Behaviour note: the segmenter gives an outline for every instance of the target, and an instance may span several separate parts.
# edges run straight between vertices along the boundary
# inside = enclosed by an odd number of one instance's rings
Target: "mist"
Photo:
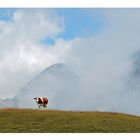
[[[16,50],[13,56],[17,56],[18,52],[22,50],[22,60],[14,66],[19,68],[18,71],[14,71],[9,68],[9,72],[4,71],[6,75],[8,74],[13,75],[16,84],[10,85],[10,90],[6,97],[10,97],[16,99],[17,107],[38,108],[33,98],[36,97],[44,96],[49,98],[49,102],[48,109],[76,110],[93,111],[103,111],[120,112],[140,115],[139,103],[140,95],[140,77],[139,79],[140,73],[140,43],[139,36],[140,32],[139,28],[140,22],[140,9],[85,9],[91,14],[99,11],[106,22],[106,26],[96,35],[91,35],[87,37],[77,37],[71,40],[66,40],[62,38],[58,38],[57,34],[63,32],[64,28],[63,18],[58,16],[54,8],[53,14],[48,13],[49,19],[54,18],[54,23],[48,36],[53,36],[56,44],[51,47],[44,47],[43,45],[36,43],[42,36],[46,36],[47,31],[45,32],[44,28],[47,29],[51,24],[42,27],[43,33],[36,38],[32,35],[29,36],[30,38],[20,45],[15,45]],[[11,62],[15,64],[17,57],[11,58],[9,54],[6,58],[1,55],[4,67],[0,67],[7,69],[7,68]],[[44,13],[48,11],[41,11],[40,14],[45,16],[41,20],[48,22]],[[8,82],[7,76],[5,76],[1,82]],[[63,67],[56,65],[59,63],[63,63]],[[4,88],[0,87],[1,91],[7,87],[6,85]],[[19,80],[21,80],[21,84],[17,84]],[[36,12],[34,8],[33,16]],[[10,91],[12,91],[12,95],[10,96]],[[53,65],[58,66],[52,68]],[[41,32],[37,30],[36,33]],[[39,26],[37,25],[33,29]],[[57,28],[57,32],[53,32],[56,30]],[[20,38],[18,38],[20,44]],[[5,50],[7,55],[7,51]]]
[[[139,88],[140,76],[138,72],[140,67],[139,63],[140,59],[140,55],[139,46],[140,42],[138,38],[139,34],[139,15],[140,9],[106,9],[102,11],[106,17],[109,25],[101,34],[95,37],[86,38],[82,39],[77,39],[74,46],[69,59],[69,63],[72,65],[76,72],[80,76],[84,83],[82,87],[82,90],[86,96],[84,96],[85,101],[86,99],[87,105],[85,102],[87,109],[92,110],[111,111],[116,112],[122,112],[136,114],[140,114],[139,106],[140,92]]]

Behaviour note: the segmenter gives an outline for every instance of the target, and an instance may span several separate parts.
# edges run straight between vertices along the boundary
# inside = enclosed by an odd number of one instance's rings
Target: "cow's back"
[[[43,104],[48,104],[48,99],[47,98],[43,98]]]

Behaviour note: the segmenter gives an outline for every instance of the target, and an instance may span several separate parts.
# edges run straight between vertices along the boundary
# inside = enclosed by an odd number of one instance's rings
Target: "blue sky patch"
[[[87,37],[89,36],[98,34],[101,30],[101,29],[105,27],[105,20],[100,14],[100,10],[93,9],[77,8],[61,8],[59,9],[55,9],[56,13],[61,16],[65,18],[64,19],[65,30],[61,35],[62,38],[67,39],[72,39],[76,37]]]
[[[49,37],[47,37],[46,39],[45,37],[42,41],[41,39],[41,43],[46,45],[51,46],[55,45],[55,40],[53,38]]]
[[[10,21],[12,18],[13,14],[16,10],[17,9],[11,8],[1,8],[0,11],[0,20],[6,21]]]

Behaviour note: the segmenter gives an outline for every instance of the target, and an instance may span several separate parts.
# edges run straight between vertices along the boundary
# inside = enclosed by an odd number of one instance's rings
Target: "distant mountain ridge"
[[[28,108],[37,108],[37,106],[33,98],[36,97],[48,97],[49,99],[49,108],[52,109],[71,109],[74,107],[78,106],[78,102],[76,101],[75,96],[76,92],[79,92],[79,85],[80,79],[73,71],[68,65],[61,63],[57,63],[48,67],[42,71],[24,86],[23,87],[19,92],[13,99],[9,99],[9,101],[3,100],[3,103],[0,102],[0,106],[3,107],[9,107]]]
[[[14,99],[9,99],[11,98],[7,99],[0,99],[0,108],[5,108],[16,107],[16,103]]]
[[[24,86],[19,93],[14,99],[16,100],[18,108],[19,107],[32,108],[36,108],[37,106],[35,102],[33,100],[34,97],[48,97],[49,99],[49,108],[52,109],[71,109],[78,103],[75,99],[75,93],[78,92],[78,85],[80,80],[78,76],[72,71],[68,65],[60,63],[59,63],[52,65],[47,68],[40,73],[32,80],[27,84],[29,85]]]

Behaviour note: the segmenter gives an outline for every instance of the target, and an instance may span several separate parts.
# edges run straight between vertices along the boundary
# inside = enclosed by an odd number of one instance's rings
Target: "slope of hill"
[[[92,132],[140,132],[140,117],[124,114],[119,113],[99,112],[78,112],[47,110],[41,110],[21,109],[0,109],[0,132],[19,132],[34,133],[32,132],[41,133],[46,133],[51,132],[49,133],[57,132],[55,133],[64,132],[73,132],[77,133]]]

